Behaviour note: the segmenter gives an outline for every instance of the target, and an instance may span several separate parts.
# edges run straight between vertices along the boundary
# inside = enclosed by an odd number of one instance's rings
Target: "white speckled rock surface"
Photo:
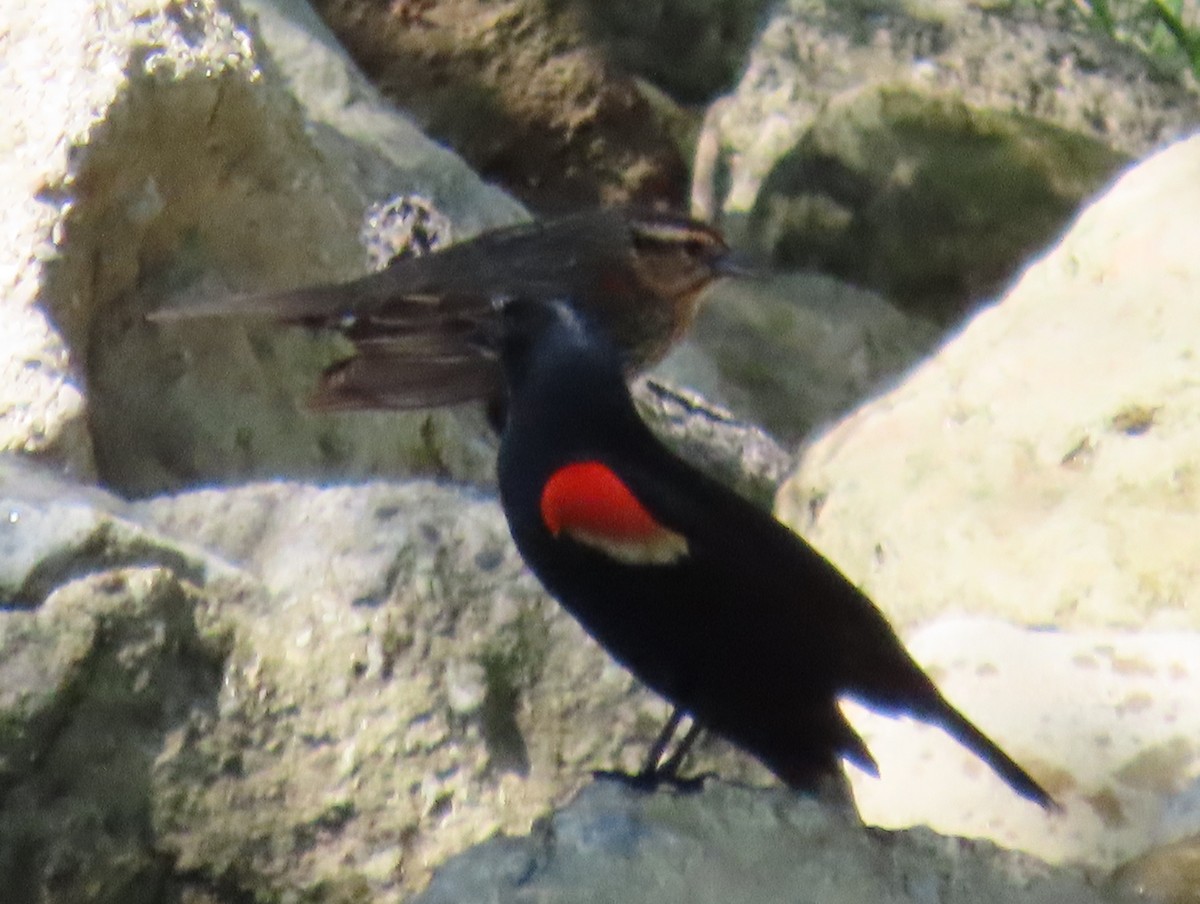
[[[906,720],[887,719],[854,706],[846,707],[880,764],[880,780],[850,770],[857,802],[866,822],[891,827],[927,825],[941,833],[986,838],[1002,846],[1027,851],[1043,859],[1107,869],[1152,847],[1200,832],[1200,709],[1200,635],[1188,632],[1036,631],[986,619],[945,619],[915,633],[908,644],[915,657],[929,670],[950,700],[1040,781],[1064,807],[1064,812],[1049,816],[1011,792],[987,767],[940,730]]]

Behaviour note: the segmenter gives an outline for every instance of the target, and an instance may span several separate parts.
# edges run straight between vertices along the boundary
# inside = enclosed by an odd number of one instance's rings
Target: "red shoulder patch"
[[[664,529],[611,469],[599,462],[589,461],[570,464],[553,473],[544,486],[541,498],[541,513],[547,527],[555,536],[565,529],[584,529],[617,538],[630,539],[648,537]]]
[[[686,555],[688,550],[686,538],[657,521],[615,472],[600,462],[588,461],[569,464],[553,473],[544,486],[540,501],[541,519],[554,537],[564,534],[579,542],[601,551],[623,562],[634,564],[666,564]]]

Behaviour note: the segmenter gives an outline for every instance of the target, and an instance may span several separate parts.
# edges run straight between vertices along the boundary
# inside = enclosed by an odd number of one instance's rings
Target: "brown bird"
[[[627,376],[656,364],[691,326],[701,294],[717,277],[742,272],[718,231],[696,220],[654,212],[600,209],[498,229],[422,256],[397,259],[378,272],[344,283],[294,289],[159,309],[148,316],[158,323],[202,318],[254,318],[339,331],[354,343],[355,354],[325,370],[309,406],[322,410],[407,409],[504,398],[504,381],[499,362],[479,343],[479,335],[494,331],[503,303],[513,298],[551,299],[568,298],[612,335],[620,348]]]

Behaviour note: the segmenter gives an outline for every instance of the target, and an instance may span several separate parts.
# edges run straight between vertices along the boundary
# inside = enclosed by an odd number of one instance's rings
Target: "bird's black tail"
[[[898,639],[892,644],[877,644],[877,651],[882,651],[883,656],[863,657],[858,661],[862,667],[848,686],[848,694],[875,710],[893,716],[909,716],[939,727],[981,759],[1018,794],[1049,811],[1059,811],[1061,807],[1048,792],[998,745],[948,701],[929,677],[903,648]]]
[[[937,702],[925,712],[913,712],[918,717],[940,726],[957,741],[969,749],[981,759],[1019,795],[1052,812],[1058,812],[1062,808],[1047,791],[1022,767],[992,740],[952,705],[934,688],[933,692]]]

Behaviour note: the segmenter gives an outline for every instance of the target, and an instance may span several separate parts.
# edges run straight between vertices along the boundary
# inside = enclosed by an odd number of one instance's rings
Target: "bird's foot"
[[[633,790],[646,793],[652,793],[662,788],[667,788],[679,794],[692,794],[703,790],[706,780],[716,777],[716,773],[708,772],[688,777],[683,777],[672,771],[657,770],[653,771],[642,770],[636,773],[629,773],[618,770],[595,770],[592,774],[595,780],[616,781]]]

